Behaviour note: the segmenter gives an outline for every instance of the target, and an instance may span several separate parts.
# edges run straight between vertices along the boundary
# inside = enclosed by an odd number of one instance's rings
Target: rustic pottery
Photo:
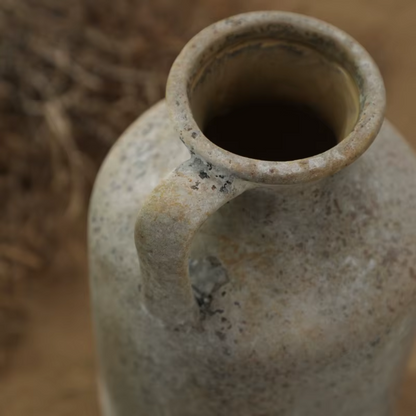
[[[112,149],[99,173],[91,201],[89,231],[92,299],[100,367],[100,394],[104,416],[393,416],[395,399],[415,330],[416,268],[416,160],[411,150],[390,123],[383,120],[385,101],[383,82],[375,64],[365,50],[347,34],[323,22],[297,14],[274,12],[257,12],[232,17],[206,28],[187,44],[175,62],[169,76],[166,99],[153,107],[134,123]],[[312,109],[333,133],[335,142],[312,153],[322,134],[311,128],[294,140],[289,129],[304,127],[306,118],[297,119],[289,105]],[[213,134],[234,109],[237,115],[222,138]]]

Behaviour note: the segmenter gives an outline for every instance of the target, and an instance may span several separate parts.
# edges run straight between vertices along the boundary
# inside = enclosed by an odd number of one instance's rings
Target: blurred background
[[[212,22],[234,14],[252,10],[287,10],[321,18],[348,32],[364,45],[377,62],[385,79],[388,96],[388,116],[415,148],[416,144],[416,123],[414,117],[416,96],[416,1],[409,0],[161,0],[0,0],[0,416],[98,416],[95,380],[95,364],[88,293],[86,241],[86,222],[88,202],[95,175],[108,150],[127,126],[145,110],[163,97],[167,74],[174,59],[189,38]],[[399,416],[414,416],[416,412],[416,351],[409,365],[400,399]]]

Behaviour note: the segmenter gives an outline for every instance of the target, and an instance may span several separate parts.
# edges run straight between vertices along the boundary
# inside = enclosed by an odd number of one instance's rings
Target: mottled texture
[[[387,122],[370,150],[347,170],[318,184],[274,190],[254,190],[244,194],[213,215],[200,232],[195,246],[206,240],[206,256],[217,255],[228,269],[230,281],[213,295],[209,313],[199,330],[169,331],[141,311],[139,266],[132,233],[138,210],[155,185],[172,169],[187,158],[187,153],[170,128],[163,102],[143,116],[118,143],[104,165],[97,183],[92,206],[90,231],[93,296],[98,342],[104,380],[116,410],[108,415],[164,414],[165,405],[173,415],[253,415],[276,414],[286,408],[309,415],[320,405],[326,409],[314,414],[360,415],[388,415],[397,379],[412,338],[416,281],[416,216],[415,161],[410,151]]]
[[[169,121],[166,105],[162,102],[143,115],[116,144],[103,166],[96,183],[90,211],[90,243],[92,292],[101,371],[103,410],[106,416],[172,415],[177,416],[269,416],[273,415],[322,416],[391,416],[401,371],[414,335],[416,286],[416,158],[387,121],[377,136],[377,123],[358,126],[354,132],[371,141],[378,136],[370,148],[358,159],[367,146],[349,144],[350,159],[341,161],[339,172],[331,175],[336,162],[330,163],[327,174],[320,181],[308,182],[306,170],[290,185],[267,186],[243,181],[230,170],[224,171],[194,153],[190,160],[188,151],[180,142]],[[188,278],[188,254],[190,252],[193,289]],[[275,163],[277,176],[283,164]],[[378,111],[382,111],[385,102],[378,102]],[[242,158],[234,155],[243,170]],[[141,260],[139,264],[135,243]]]

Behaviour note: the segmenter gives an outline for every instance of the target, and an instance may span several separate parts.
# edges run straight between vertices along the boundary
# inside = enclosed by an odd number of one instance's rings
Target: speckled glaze
[[[142,115],[113,147],[97,178],[90,207],[89,235],[92,299],[100,367],[100,392],[103,416],[393,416],[395,397],[415,330],[416,270],[416,160],[407,144],[386,120],[383,124],[384,87],[377,69],[368,54],[350,36],[320,21],[295,14],[275,12],[260,12],[236,16],[207,28],[188,43],[176,61],[169,76],[166,99]],[[352,77],[359,93],[359,109],[356,121],[338,145],[324,153],[306,159],[287,162],[261,161],[242,157],[217,147],[205,137],[199,126],[207,107],[197,90],[209,77],[208,63],[227,51],[251,39],[268,39],[304,44],[337,61]],[[279,48],[301,59],[302,55],[293,47]]]

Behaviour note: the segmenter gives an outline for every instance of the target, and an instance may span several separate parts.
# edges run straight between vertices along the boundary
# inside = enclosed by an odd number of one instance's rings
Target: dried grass
[[[82,237],[63,234],[63,224],[81,224],[84,231],[88,198],[97,169],[109,148],[124,129],[143,111],[162,97],[169,67],[186,40],[198,30],[215,20],[236,11],[238,1],[200,0],[119,0],[115,2],[108,0],[1,0],[0,5],[0,217],[0,369],[6,360],[5,351],[15,343],[24,326],[24,309],[19,302],[18,290],[30,276],[41,276],[42,272],[51,262],[57,247],[63,239]]]

